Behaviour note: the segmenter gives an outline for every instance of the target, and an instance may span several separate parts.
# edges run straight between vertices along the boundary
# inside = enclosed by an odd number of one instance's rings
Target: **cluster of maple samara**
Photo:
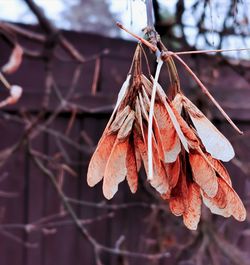
[[[175,97],[170,101],[159,84],[157,83],[152,130],[152,150],[153,176],[147,179],[151,185],[161,196],[164,200],[168,201],[171,212],[177,216],[182,216],[184,224],[190,229],[196,229],[200,219],[202,202],[210,209],[212,213],[221,215],[225,217],[233,216],[236,220],[243,221],[246,217],[246,211],[242,202],[232,187],[230,176],[221,161],[228,161],[234,157],[234,151],[230,143],[205,116],[180,90],[175,93]],[[148,136],[148,130],[150,103],[154,78],[148,79],[141,71],[139,53],[136,54],[131,69],[120,91],[115,108],[89,164],[87,179],[89,186],[94,186],[103,179],[103,192],[106,199],[111,199],[117,191],[119,183],[126,179],[132,193],[136,192],[138,185],[138,173],[143,165],[147,175],[149,175]]]

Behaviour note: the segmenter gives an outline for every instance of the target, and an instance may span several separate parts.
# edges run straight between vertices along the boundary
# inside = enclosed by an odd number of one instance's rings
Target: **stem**
[[[121,23],[117,22],[116,23],[116,24],[119,28],[123,30],[138,40],[149,48],[154,52],[155,52],[159,49],[157,47],[153,45],[148,41],[137,35],[125,28]]]
[[[147,27],[151,29],[154,29],[154,20],[153,9],[153,5],[152,0],[146,0],[146,4],[147,20]]]
[[[10,84],[1,72],[0,73],[0,80],[9,91],[11,87],[11,85]]]
[[[153,131],[152,133],[153,128],[153,124],[154,108],[155,99],[157,88],[160,71],[163,63],[164,62],[160,59],[159,59],[153,83],[150,105],[149,117],[148,130],[148,180],[152,180],[153,178],[153,156],[152,137]]]
[[[154,16],[154,12],[152,0],[146,0],[146,7],[147,19],[147,23],[146,34],[148,35],[150,43],[155,46],[157,46],[158,40],[158,34],[155,29],[154,24],[155,20]]]

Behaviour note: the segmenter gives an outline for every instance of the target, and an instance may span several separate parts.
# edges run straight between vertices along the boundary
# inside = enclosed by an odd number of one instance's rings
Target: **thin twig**
[[[0,79],[1,81],[8,90],[10,90],[11,89],[11,85],[10,84],[1,72],[0,73]]]
[[[130,203],[112,204],[107,204],[106,201],[96,202],[92,202],[81,200],[79,200],[72,198],[67,197],[67,200],[71,203],[84,206],[96,208],[106,210],[104,209],[115,210],[120,210],[130,208],[135,208],[139,207],[151,209],[157,208],[164,209],[167,207],[163,205],[149,204],[141,202]]]
[[[116,25],[123,30],[132,36],[137,39],[142,43],[149,47],[153,52],[155,52],[159,49],[146,40],[130,31],[124,27],[121,23],[117,22]]]
[[[250,48],[238,48],[236,49],[222,49],[208,50],[204,50],[190,51],[174,52],[174,54],[179,55],[185,55],[196,54],[213,53],[225,52],[242,51],[250,51]]]
[[[98,83],[100,75],[100,72],[101,60],[99,56],[96,60],[94,73],[93,78],[93,80],[91,90],[91,94],[95,96],[97,91]]]

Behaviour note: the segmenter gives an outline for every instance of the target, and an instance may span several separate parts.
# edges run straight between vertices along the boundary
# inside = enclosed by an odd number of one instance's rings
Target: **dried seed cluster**
[[[234,150],[230,143],[214,126],[196,106],[179,90],[175,94],[174,98],[171,102],[157,82],[152,129],[152,149],[153,177],[148,179],[151,185],[161,196],[165,200],[169,201],[169,206],[172,213],[177,216],[182,216],[184,224],[190,229],[196,229],[200,219],[202,201],[214,213],[227,217],[232,216],[242,222],[246,217],[246,212],[244,206],[232,186],[229,174],[220,161],[228,161],[234,157]],[[136,192],[138,185],[138,173],[143,165],[148,176],[148,131],[150,104],[154,80],[151,76],[150,80],[142,74],[140,66],[140,53],[137,48],[132,67],[132,72],[127,77],[122,87],[114,110],[89,164],[87,179],[89,186],[94,186],[103,179],[103,192],[106,199],[111,199],[117,191],[119,183],[126,179],[132,193]]]

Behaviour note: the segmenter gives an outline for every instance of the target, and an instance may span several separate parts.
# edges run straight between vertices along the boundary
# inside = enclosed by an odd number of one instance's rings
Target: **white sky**
[[[24,1],[20,0],[0,0],[0,7],[1,5],[0,14],[0,18],[4,20],[13,21],[18,21],[28,23],[33,23],[37,22],[33,14],[29,12],[29,10]],[[60,13],[65,10],[65,7],[63,1],[59,0],[35,0],[35,2],[46,10],[46,14],[51,18],[60,18]],[[73,3],[78,1],[72,0],[70,1]]]

